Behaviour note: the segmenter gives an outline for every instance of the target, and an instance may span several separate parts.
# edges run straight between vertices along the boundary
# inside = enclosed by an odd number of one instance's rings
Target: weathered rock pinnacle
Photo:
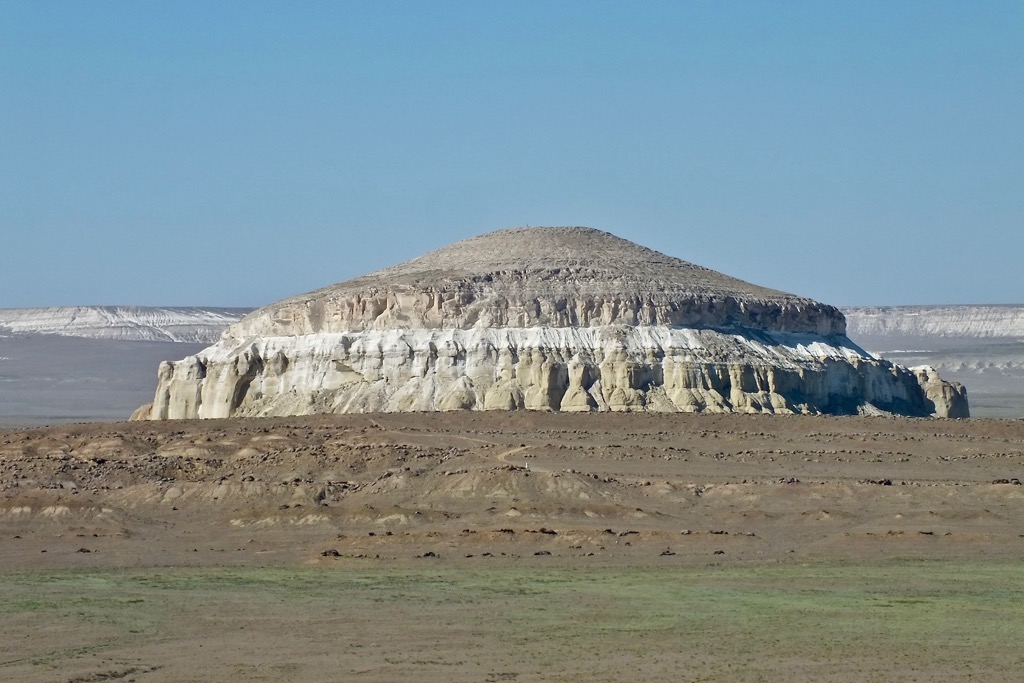
[[[155,419],[384,411],[529,409],[573,411],[589,410],[848,413],[881,411],[912,415],[967,416],[966,391],[922,370],[914,372],[868,356],[845,337],[845,319],[836,308],[779,291],[760,287],[646,248],[597,229],[570,227],[502,230],[459,242],[396,266],[266,306],[230,327],[219,342],[195,357],[161,365],[154,405],[136,416]]]

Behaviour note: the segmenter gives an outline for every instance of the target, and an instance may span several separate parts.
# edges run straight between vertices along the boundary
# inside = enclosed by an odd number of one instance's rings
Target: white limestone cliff
[[[460,330],[371,331],[238,340],[213,346],[202,354],[160,366],[160,388],[150,415],[155,419],[204,418],[349,412],[524,409],[574,411],[601,410],[626,411],[841,413],[875,410],[914,415],[949,414],[958,403],[958,390],[924,371],[915,372],[863,356],[857,348],[838,339],[829,344],[812,335],[796,333],[727,334],[719,331],[626,326],[599,328],[519,328]]]
[[[154,404],[140,409],[135,418],[168,419],[386,411],[505,410],[837,413],[886,412],[920,416],[967,417],[966,391],[924,371],[917,373],[869,356],[846,338],[843,314],[831,306],[750,284],[655,252],[602,232],[583,228],[535,228],[501,231],[458,243],[401,265],[265,307],[230,327],[218,343],[181,361],[161,364]]]

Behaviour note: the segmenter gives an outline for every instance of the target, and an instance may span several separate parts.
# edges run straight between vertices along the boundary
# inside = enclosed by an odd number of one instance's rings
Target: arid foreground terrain
[[[25,681],[396,680],[441,681],[688,680],[1018,680],[1024,612],[1024,420],[948,420],[735,415],[561,414],[518,412],[377,415],[247,420],[81,424],[0,432],[0,679]]]

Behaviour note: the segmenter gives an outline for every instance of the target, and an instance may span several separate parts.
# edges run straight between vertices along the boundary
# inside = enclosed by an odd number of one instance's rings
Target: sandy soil
[[[96,423],[0,431],[0,578],[10,589],[31,577],[63,576],[66,570],[98,570],[100,576],[240,568],[294,571],[316,568],[356,572],[590,572],[730,570],[825,563],[875,565],[896,559],[1017,565],[1024,554],[1024,420],[931,420],[789,416],[571,415],[535,413],[453,413],[151,423]],[[190,620],[188,641],[147,645],[151,658],[120,658],[82,675],[132,680],[181,680],[182,662],[201,661],[207,669],[194,680],[308,680],[309,670],[240,673],[221,660],[235,638],[251,645],[264,637],[270,653],[275,630],[238,600],[230,606],[248,634],[222,633],[219,620]],[[26,661],[24,643],[0,652],[0,677],[17,671],[19,680],[107,680],[74,676],[82,656]],[[48,639],[73,649],[91,634],[67,630],[31,635],[36,646]],[[499,668],[484,666],[475,678],[440,668],[435,680],[502,680]],[[356,668],[321,680],[390,680],[386,672],[356,677]],[[223,637],[220,659],[200,654],[198,643]],[[688,680],[671,667],[652,668],[648,679]],[[801,681],[800,669],[783,668],[774,673]],[[373,614],[374,600],[367,600],[356,621]],[[735,673],[714,680],[751,680]],[[538,673],[517,680],[546,680]],[[486,645],[474,657],[488,658]],[[917,680],[946,680],[924,674]]]

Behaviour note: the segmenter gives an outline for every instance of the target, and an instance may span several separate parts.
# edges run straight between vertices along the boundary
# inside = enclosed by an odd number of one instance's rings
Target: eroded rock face
[[[740,326],[752,329],[816,333],[820,335],[845,334],[845,319],[836,308],[779,291],[759,287],[646,248],[607,233],[587,228],[531,228],[500,231],[460,242],[405,263],[262,308],[233,326],[232,335],[239,337],[394,329],[439,329],[636,326],[713,327]]]
[[[755,286],[664,255],[598,231],[582,228],[534,228],[503,231],[464,241],[407,263],[260,309],[227,330],[221,341],[196,356],[161,365],[154,405],[136,416],[163,419],[387,411],[495,410],[857,413],[883,411],[910,415],[967,416],[966,391],[925,370],[911,371],[868,356],[845,337],[845,319],[837,309],[806,299]]]

